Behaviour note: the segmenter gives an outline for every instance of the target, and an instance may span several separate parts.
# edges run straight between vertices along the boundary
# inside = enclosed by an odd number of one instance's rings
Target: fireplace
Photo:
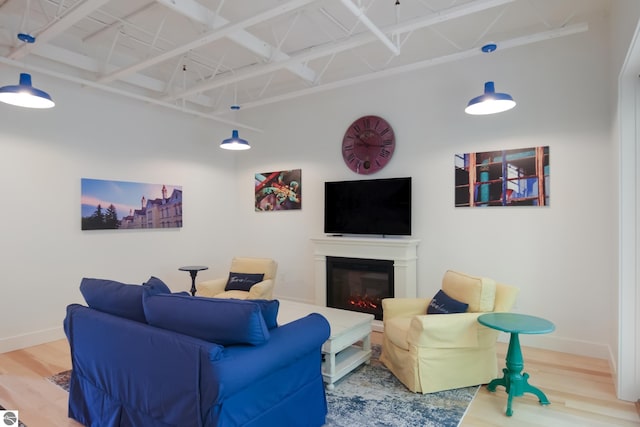
[[[327,260],[332,257],[374,260],[391,260],[393,265],[393,281],[389,283],[394,287],[391,294],[398,298],[406,298],[417,297],[417,248],[420,240],[403,237],[388,237],[380,238],[376,237],[328,236],[311,238],[314,247],[315,295],[315,303],[326,307],[327,301]],[[382,331],[382,322],[378,320],[373,320],[373,330]]]
[[[327,257],[326,261],[327,271],[326,275],[327,279],[327,297],[326,306],[331,307],[373,314],[376,320],[382,320],[382,298],[394,297],[394,262],[390,260],[381,260],[338,257]]]

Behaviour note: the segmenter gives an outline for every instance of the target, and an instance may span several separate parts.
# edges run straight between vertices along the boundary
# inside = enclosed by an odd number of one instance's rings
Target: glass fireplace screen
[[[392,260],[382,260],[338,257],[327,257],[327,306],[330,307],[374,314],[376,320],[382,320],[382,298],[394,297],[394,276]]]

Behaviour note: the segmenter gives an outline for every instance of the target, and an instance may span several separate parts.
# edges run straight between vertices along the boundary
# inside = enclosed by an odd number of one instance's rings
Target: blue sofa
[[[278,301],[248,301],[194,297],[183,294],[173,294],[157,278],[142,285],[129,285],[101,279],[82,279],[81,290],[88,305],[71,304],[67,308],[64,329],[70,344],[72,363],[69,398],[69,416],[85,425],[98,427],[237,426],[269,427],[320,426],[324,424],[327,408],[321,372],[321,345],[329,338],[329,323],[320,314],[313,314],[281,326],[276,323]]]

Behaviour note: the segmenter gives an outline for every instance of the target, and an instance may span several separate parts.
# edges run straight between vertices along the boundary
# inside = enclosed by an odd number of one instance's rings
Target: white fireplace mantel
[[[417,297],[417,246],[421,240],[404,237],[352,237],[324,236],[311,239],[314,245],[315,297],[315,303],[325,307],[327,303],[327,293],[326,286],[327,280],[326,257],[338,257],[389,260],[394,261],[394,297]]]

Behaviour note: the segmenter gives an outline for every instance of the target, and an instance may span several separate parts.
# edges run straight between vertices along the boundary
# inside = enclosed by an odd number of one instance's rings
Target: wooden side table
[[[195,281],[198,271],[206,270],[209,268],[205,266],[184,266],[179,268],[180,271],[188,271],[190,274],[192,281],[192,285],[190,291],[193,297],[194,295],[195,297],[196,290]]]
[[[480,315],[477,319],[479,323],[490,328],[509,333],[511,334],[506,357],[506,366],[503,370],[503,377],[494,379],[486,387],[491,392],[495,391],[498,385],[504,386],[508,396],[506,415],[513,416],[512,403],[513,397],[521,396],[525,393],[531,393],[537,396],[541,405],[546,405],[550,403],[545,394],[539,389],[528,383],[529,373],[523,373],[524,363],[519,340],[519,334],[546,334],[555,330],[555,325],[548,320],[538,317],[515,313],[488,313]]]

